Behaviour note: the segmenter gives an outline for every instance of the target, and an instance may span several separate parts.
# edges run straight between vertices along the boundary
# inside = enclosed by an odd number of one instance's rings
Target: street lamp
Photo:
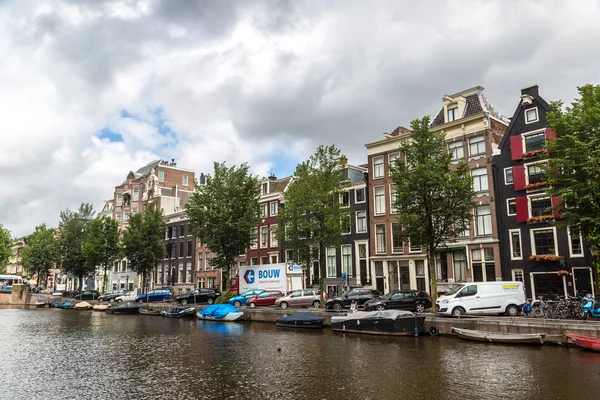
[[[597,276],[597,269],[596,262],[598,254],[599,249],[597,245],[593,244],[594,245],[590,246],[590,252],[592,256],[592,267],[593,275],[596,274]],[[596,288],[598,288],[597,283],[596,284]],[[600,279],[600,278],[597,277],[597,279]]]

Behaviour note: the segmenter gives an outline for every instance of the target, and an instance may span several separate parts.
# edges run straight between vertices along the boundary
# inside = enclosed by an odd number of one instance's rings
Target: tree
[[[108,217],[102,217],[93,220],[90,222],[86,239],[83,246],[83,251],[87,264],[90,269],[99,266],[103,269],[103,284],[102,291],[106,293],[108,280],[108,270],[121,254],[119,225],[117,221]]]
[[[446,149],[444,133],[429,131],[430,120],[428,116],[411,121],[412,132],[406,143],[400,147],[404,154],[405,159],[397,158],[391,169],[391,177],[396,186],[396,200],[393,205],[399,212],[398,221],[402,228],[398,234],[400,240],[427,247],[427,260],[431,285],[431,294],[434,304],[437,297],[437,281],[435,259],[435,250],[451,242],[465,230],[472,218],[472,213],[475,206],[473,185],[467,164],[463,161],[457,164],[452,164],[451,155]]]
[[[165,250],[164,240],[166,224],[162,210],[154,203],[149,203],[142,214],[139,213],[132,216],[129,220],[129,228],[123,232],[122,238],[123,246],[123,252],[129,261],[132,269],[142,276],[143,281],[144,293],[146,287],[145,283],[150,272],[156,268],[160,261],[164,258]]]
[[[83,246],[86,239],[88,227],[94,216],[95,212],[92,205],[87,203],[82,203],[80,207],[77,211],[71,211],[68,209],[60,212],[59,233],[58,241],[59,245],[59,265],[64,272],[79,277],[79,283],[78,291],[81,292],[83,283],[83,277],[95,271],[95,267],[90,267],[86,260],[83,250]]]
[[[27,246],[24,246],[22,260],[24,269],[33,275],[37,275],[38,288],[44,281],[43,277],[47,278],[56,261],[58,260],[58,243],[56,237],[56,231],[51,228],[47,228],[45,223],[36,227],[34,232],[27,237]]]
[[[6,265],[8,264],[11,254],[11,250],[13,243],[10,231],[4,228],[2,224],[0,224],[0,273],[4,273],[6,270]]]
[[[305,263],[308,269],[313,258],[317,258],[319,262],[319,281],[321,293],[321,307],[324,307],[324,284],[322,279],[325,275],[326,261],[326,248],[332,246],[339,246],[342,242],[342,233],[347,231],[350,218],[350,209],[341,204],[340,197],[347,189],[349,182],[343,177],[340,151],[333,145],[329,146],[321,145],[309,159],[298,166],[293,182],[285,194],[285,203],[280,212],[280,218],[279,235],[285,247],[294,249],[294,256],[298,262]]]

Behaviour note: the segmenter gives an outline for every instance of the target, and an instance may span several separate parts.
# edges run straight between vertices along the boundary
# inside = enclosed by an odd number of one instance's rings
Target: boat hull
[[[394,318],[384,318],[373,316],[369,316],[350,319],[344,319],[344,317],[332,317],[331,322],[331,326],[334,331],[341,332],[348,332],[364,334],[399,336],[409,336],[421,333],[423,330],[425,316],[419,315],[401,315]]]
[[[204,320],[217,321],[223,321],[230,322],[238,320],[243,316],[243,312],[232,312],[221,318],[217,318],[209,316],[203,316],[199,313],[196,314],[198,319]]]
[[[107,309],[106,313],[119,315],[132,314],[139,314],[139,306],[137,303],[131,302],[125,302],[127,303],[122,303],[118,305]]]
[[[106,311],[111,306],[104,304],[96,304],[98,305],[94,305],[93,308],[94,311]]]
[[[295,328],[299,328],[318,329],[323,328],[323,321],[318,322],[318,321],[308,321],[282,322],[276,321],[276,325],[282,327]]]
[[[143,315],[148,315],[159,316],[161,315],[161,311],[160,310],[156,310],[144,308],[139,308],[139,313]]]
[[[462,339],[490,343],[515,344],[529,344],[540,345],[544,343],[546,333],[532,334],[522,334],[500,333],[472,330],[452,327],[452,332]]]
[[[49,303],[46,301],[37,300],[35,304],[36,308],[42,308],[49,307]]]
[[[572,334],[566,334],[566,337],[580,347],[586,349],[600,352],[600,339],[590,337],[582,335]]]
[[[195,316],[196,312],[194,308],[174,308],[176,309],[166,310],[161,312],[162,317],[173,318],[192,318]]]
[[[319,329],[323,327],[323,324],[325,319],[324,317],[311,312],[300,312],[290,315],[285,315],[276,319],[276,325],[281,327],[296,328]]]

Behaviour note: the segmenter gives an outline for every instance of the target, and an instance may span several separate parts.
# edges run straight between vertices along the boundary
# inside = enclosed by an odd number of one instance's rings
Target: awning
[[[467,249],[466,246],[458,246],[454,247],[444,247],[436,248],[435,251],[440,253],[445,252],[450,252],[461,251],[463,252],[465,256],[465,260],[466,268],[469,268],[468,259]]]

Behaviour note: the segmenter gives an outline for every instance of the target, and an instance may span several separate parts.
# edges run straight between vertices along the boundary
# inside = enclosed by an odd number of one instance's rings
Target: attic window
[[[528,125],[530,123],[537,122],[538,121],[538,117],[537,108],[532,108],[525,111],[525,121]]]
[[[268,192],[268,182],[264,182],[266,183],[262,183],[262,194],[267,194]]]
[[[448,106],[447,111],[447,122],[450,122],[455,120],[458,119],[458,106],[456,104]]]

